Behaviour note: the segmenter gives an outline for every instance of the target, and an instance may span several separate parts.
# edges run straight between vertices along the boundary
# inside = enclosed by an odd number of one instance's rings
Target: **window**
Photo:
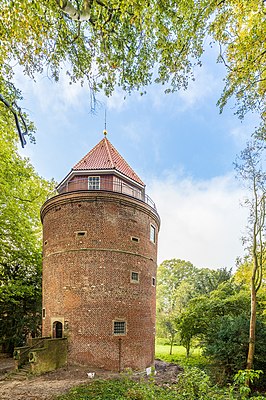
[[[42,310],[42,316],[44,319],[46,315],[46,311],[44,307]]]
[[[131,237],[131,240],[134,242],[139,242],[139,238],[137,237]]]
[[[137,272],[131,271],[131,282],[134,282],[138,283],[139,281],[139,273]]]
[[[155,277],[152,277],[152,286],[156,287],[155,286],[156,284],[156,280]]]
[[[124,321],[113,321],[113,334],[116,335],[125,335],[126,333],[126,322]]]
[[[154,244],[155,242],[156,234],[156,230],[154,226],[152,225],[150,225],[150,239]]]
[[[100,188],[100,177],[91,176],[89,177],[88,178],[88,189],[91,190],[99,190]]]
[[[87,235],[87,231],[77,231],[76,233],[77,237],[83,237]]]

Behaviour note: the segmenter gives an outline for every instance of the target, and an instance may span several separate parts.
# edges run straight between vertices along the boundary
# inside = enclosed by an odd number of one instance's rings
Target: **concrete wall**
[[[31,365],[31,372],[35,374],[40,374],[46,372],[52,371],[56,369],[64,366],[67,362],[67,338],[61,339],[46,339],[45,342],[44,347],[35,349],[29,352],[29,361]]]

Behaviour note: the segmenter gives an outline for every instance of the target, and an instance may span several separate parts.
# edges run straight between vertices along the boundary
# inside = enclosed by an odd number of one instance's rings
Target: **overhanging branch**
[[[23,148],[26,144],[25,135],[29,134],[28,133],[27,125],[20,109],[15,102],[11,105],[0,93],[0,101],[13,113],[20,141]],[[24,128],[24,132],[22,132],[21,126],[21,122]]]

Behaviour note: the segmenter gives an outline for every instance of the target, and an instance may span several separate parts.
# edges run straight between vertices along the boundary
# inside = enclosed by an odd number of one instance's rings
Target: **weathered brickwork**
[[[69,338],[69,361],[83,364],[87,364],[112,370],[117,370],[129,367],[133,369],[143,369],[154,364],[155,308],[157,241],[160,220],[154,209],[141,201],[125,195],[114,193],[84,191],[61,194],[47,201],[44,205],[41,212],[43,224],[43,305],[44,312],[42,336],[54,336],[53,323],[58,320],[63,326],[63,335]],[[126,321],[126,333],[122,335],[113,335],[113,321]],[[156,229],[156,239],[154,244],[150,239],[150,229],[151,223]],[[132,279],[131,272],[138,273],[138,281]]]

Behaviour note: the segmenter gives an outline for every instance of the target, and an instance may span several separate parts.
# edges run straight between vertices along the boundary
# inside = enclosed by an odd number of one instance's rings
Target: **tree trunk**
[[[190,354],[190,344],[191,340],[189,339],[186,344],[186,357],[188,358]]]
[[[172,355],[172,351],[174,340],[175,335],[171,335],[170,348],[170,355]]]
[[[255,339],[256,319],[256,305],[257,301],[256,296],[256,291],[254,279],[254,276],[252,276],[251,287],[251,307],[250,322],[249,339],[249,343],[247,360],[246,369],[253,369],[253,363],[255,348]]]

